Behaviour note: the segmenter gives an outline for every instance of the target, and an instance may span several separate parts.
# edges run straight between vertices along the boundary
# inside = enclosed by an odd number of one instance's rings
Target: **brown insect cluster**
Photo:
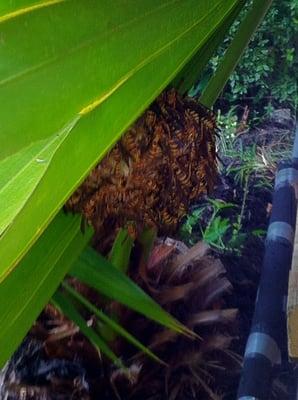
[[[215,135],[216,127],[215,117],[212,112],[193,99],[180,97],[173,88],[162,93],[159,97],[125,134],[122,138],[92,172],[82,185],[67,203],[67,209],[82,212],[88,222],[92,224],[95,229],[97,240],[103,244],[103,238],[113,238],[114,234],[119,227],[131,222],[137,227],[154,226],[162,233],[168,233],[174,231],[178,223],[186,213],[191,203],[212,188],[216,175]]]

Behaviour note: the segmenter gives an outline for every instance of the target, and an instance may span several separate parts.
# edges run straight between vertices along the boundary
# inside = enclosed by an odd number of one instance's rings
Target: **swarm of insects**
[[[162,233],[169,233],[174,231],[182,217],[186,214],[190,204],[203,194],[212,189],[216,175],[215,135],[216,129],[215,117],[211,111],[193,99],[180,97],[173,88],[162,93],[159,97],[125,134],[122,138],[96,167],[67,203],[67,209],[82,212],[87,221],[95,227],[96,239],[102,248],[106,247],[118,228],[132,221],[137,227],[154,226]]]

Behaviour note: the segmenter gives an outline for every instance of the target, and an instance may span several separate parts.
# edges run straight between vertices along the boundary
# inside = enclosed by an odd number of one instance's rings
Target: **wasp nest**
[[[182,217],[186,214],[190,204],[212,188],[216,175],[215,135],[216,127],[215,118],[212,112],[193,99],[180,97],[175,90],[171,89],[162,93],[159,97],[125,134],[122,138],[96,167],[67,203],[67,209],[82,212],[87,221],[92,224],[95,229],[97,240],[103,243],[103,238],[112,237],[119,227],[133,221],[136,227],[153,226],[157,228],[160,233],[168,233],[174,231]]]

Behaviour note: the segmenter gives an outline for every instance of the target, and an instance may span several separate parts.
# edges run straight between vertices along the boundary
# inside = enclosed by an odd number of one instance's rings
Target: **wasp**
[[[145,203],[146,201],[146,206],[149,208],[153,208],[158,202],[158,195],[157,197],[156,193],[151,193],[150,195],[146,196]]]
[[[166,94],[166,100],[170,107],[174,109],[176,108],[177,97],[177,93],[175,89],[170,89]]]
[[[183,147],[179,145],[180,144],[176,141],[172,139],[169,139],[168,142],[168,144],[171,156],[173,157],[171,158],[176,158],[176,159],[180,157],[183,153]]]
[[[122,139],[122,142],[123,146],[129,155],[136,161],[138,161],[139,160],[141,155],[140,153],[140,149],[137,142],[136,137],[136,135],[131,131],[127,132]]]
[[[178,221],[177,217],[169,213],[167,209],[163,209],[160,214],[160,219],[161,223],[170,226],[175,226],[178,222]]]
[[[143,200],[141,191],[136,192],[135,190],[134,192],[130,192],[125,200],[125,204],[126,203],[128,208],[135,209],[136,212],[142,208]]]
[[[70,198],[67,203],[66,207],[66,210],[70,210],[74,211],[79,207],[82,200],[82,188],[78,188]]]
[[[215,128],[215,120],[210,118],[207,118],[206,116],[202,118],[201,119],[202,124],[203,122],[204,127],[208,129],[209,131],[213,131]]]
[[[148,152],[147,156],[150,161],[154,160],[157,158],[161,157],[163,153],[162,154],[162,150],[159,144],[159,140],[158,137],[155,137],[153,140],[151,145],[148,151]]]
[[[151,110],[146,111],[145,122],[148,128],[151,129],[156,125],[156,119],[157,121],[156,113]]]
[[[99,197],[95,195],[93,196],[92,196],[90,200],[86,203],[85,202],[83,209],[85,217],[86,215],[87,220],[89,219],[91,220],[94,213],[96,209],[98,203],[99,203],[97,199]]]
[[[179,217],[181,217],[185,215],[187,211],[187,206],[182,202],[181,201],[178,207],[178,213]]]
[[[122,159],[118,162],[115,163],[113,173],[116,179],[122,179],[122,177],[128,177],[130,172],[130,169],[126,161]]]
[[[199,122],[199,118],[198,114],[195,111],[188,109],[185,112],[185,117],[188,124],[194,124],[195,122],[196,126]]]
[[[122,154],[120,146],[117,144],[110,150],[109,155],[109,157],[107,158],[115,160],[116,162],[120,162],[122,159]]]
[[[200,116],[197,111],[189,109],[189,111],[188,109],[190,115],[194,121],[198,124],[200,120]]]
[[[190,181],[190,173],[186,174],[180,167],[176,167],[175,169],[175,173],[179,181],[182,186],[187,187],[189,186],[191,182]]]
[[[183,129],[179,128],[175,130],[173,134],[173,136],[179,140],[179,141],[183,141],[184,136],[184,132]]]

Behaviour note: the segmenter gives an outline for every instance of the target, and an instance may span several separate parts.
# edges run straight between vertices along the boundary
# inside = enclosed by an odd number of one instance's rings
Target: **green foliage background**
[[[250,105],[260,115],[266,114],[274,107],[285,106],[295,109],[298,101],[297,90],[297,73],[298,61],[295,55],[295,39],[298,33],[298,20],[297,16],[298,6],[297,0],[274,0],[273,4],[244,53],[239,64],[231,76],[222,94],[217,102],[218,108],[224,109],[240,103]],[[202,86],[209,76],[214,73],[228,45],[234,36],[245,13],[248,4],[232,27],[222,46],[211,60],[205,75],[201,81]],[[200,91],[203,87],[199,87],[194,91]]]

